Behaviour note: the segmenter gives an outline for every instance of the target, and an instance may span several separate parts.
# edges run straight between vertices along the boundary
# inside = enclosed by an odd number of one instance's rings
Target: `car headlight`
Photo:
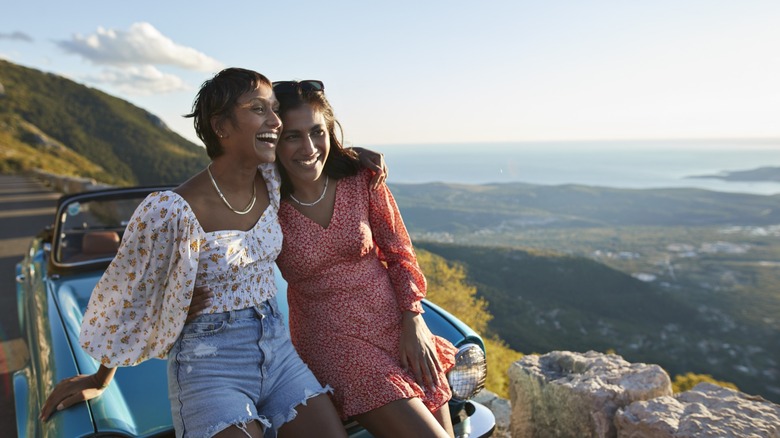
[[[468,343],[461,346],[456,356],[456,361],[455,365],[448,373],[448,380],[452,390],[453,398],[460,400],[466,400],[472,397],[483,388],[485,383],[487,372],[486,358],[483,350],[476,344]]]

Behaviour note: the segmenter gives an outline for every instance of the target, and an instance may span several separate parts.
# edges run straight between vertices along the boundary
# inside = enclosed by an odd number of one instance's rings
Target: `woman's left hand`
[[[442,371],[441,366],[437,358],[437,353],[432,334],[425,323],[421,314],[405,310],[403,314],[400,342],[401,365],[413,373],[418,384],[424,387],[432,388],[440,385],[439,376]]]
[[[371,188],[374,189],[378,188],[381,184],[385,182],[387,178],[388,172],[387,166],[385,162],[383,154],[367,149],[359,147],[352,147],[351,149],[357,153],[362,166],[372,171],[374,175],[371,181]]]
[[[206,286],[199,286],[194,288],[192,297],[186,321],[189,322],[197,316],[205,312],[207,309],[211,307],[215,294]]]

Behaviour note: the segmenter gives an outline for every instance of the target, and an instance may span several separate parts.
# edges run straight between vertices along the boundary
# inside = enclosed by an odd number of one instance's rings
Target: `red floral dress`
[[[401,368],[399,345],[402,311],[423,312],[420,301],[425,295],[426,282],[418,264],[407,232],[394,199],[386,186],[374,191],[369,188],[371,173],[365,170],[356,175],[339,180],[336,190],[334,210],[330,224],[325,228],[306,217],[285,201],[280,206],[279,216],[284,235],[282,251],[276,261],[288,284],[289,320],[292,339],[300,355],[321,382],[334,388],[333,400],[343,419],[372,410],[395,400],[419,397],[431,411],[435,411],[450,399],[451,395],[445,374],[440,375],[440,386],[431,390],[417,384],[412,373]],[[445,373],[454,365],[455,347],[445,339],[434,336],[439,360]]]

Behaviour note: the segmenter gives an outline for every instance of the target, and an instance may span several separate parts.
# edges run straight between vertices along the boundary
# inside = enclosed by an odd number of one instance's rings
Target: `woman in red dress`
[[[453,435],[448,405],[451,394],[445,374],[454,364],[455,348],[447,341],[431,334],[423,320],[420,300],[425,296],[426,284],[397,206],[387,186],[381,184],[375,191],[371,186],[371,172],[360,167],[357,157],[343,147],[336,134],[338,124],[320,81],[287,81],[274,83],[274,91],[280,103],[283,132],[277,146],[277,157],[282,179],[282,199],[279,215],[284,237],[277,263],[288,284],[289,319],[292,338],[298,352],[323,385],[334,388],[333,399],[342,419],[353,418],[377,437],[419,436],[444,437]]]

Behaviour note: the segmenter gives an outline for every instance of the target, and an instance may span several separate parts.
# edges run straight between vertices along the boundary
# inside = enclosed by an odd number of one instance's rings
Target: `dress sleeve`
[[[379,258],[387,264],[388,273],[402,311],[408,310],[418,313],[424,313],[420,302],[426,295],[426,280],[418,264],[412,244],[396,203],[390,191],[384,183],[377,189],[372,191],[369,187],[370,172],[363,171],[362,175],[368,195],[369,203],[369,220],[374,240],[378,248]]]
[[[109,367],[134,365],[153,357],[164,358],[180,333],[187,315],[196,276],[200,247],[203,243],[203,233],[187,203],[173,192],[157,192],[149,195],[139,206],[129,222],[117,254],[94,289],[82,321],[80,343],[83,349],[102,364]]]

